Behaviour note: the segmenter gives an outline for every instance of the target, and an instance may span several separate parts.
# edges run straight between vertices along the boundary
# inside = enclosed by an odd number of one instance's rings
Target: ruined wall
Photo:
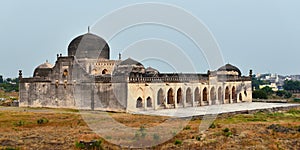
[[[117,111],[125,111],[126,107],[126,99],[125,93],[126,85],[114,85],[113,87],[111,83],[94,83],[66,84],[54,84],[50,82],[20,82],[20,107],[38,107],[61,108],[68,108],[77,109],[94,110]],[[117,97],[122,97],[118,99]]]
[[[56,88],[57,85],[50,82],[21,82],[20,85],[20,107],[41,107],[62,108],[75,108],[75,104],[73,96],[73,90],[72,85],[68,85],[65,87],[64,85],[60,85]]]

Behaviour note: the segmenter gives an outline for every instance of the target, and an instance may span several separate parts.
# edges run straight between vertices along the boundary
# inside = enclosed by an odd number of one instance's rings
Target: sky
[[[18,70],[23,70],[23,76],[27,77],[32,76],[34,68],[47,60],[54,65],[57,52],[67,56],[67,47],[71,40],[78,36],[87,32],[87,27],[90,25],[95,32],[102,27],[92,27],[102,18],[121,8],[138,3],[160,3],[180,8],[197,18],[210,31],[218,45],[224,63],[230,63],[240,68],[243,74],[248,75],[249,70],[252,69],[254,73],[275,73],[283,75],[300,74],[299,60],[300,52],[300,1],[296,0],[228,0],[224,1],[220,0],[191,0],[187,2],[180,0],[158,0],[154,1],[136,0],[127,0],[119,1],[115,0],[107,1],[94,0],[78,2],[71,0],[52,0],[47,2],[38,0],[2,0],[0,7],[0,54],[0,75],[7,77],[18,77]],[[123,58],[129,57],[137,48],[141,54],[145,54],[145,59],[140,60],[146,66],[154,66],[162,72],[191,72],[195,71],[200,72],[205,72],[209,69],[213,70],[218,68],[211,68],[208,62],[207,58],[203,53],[204,49],[199,50],[191,40],[180,32],[174,30],[163,26],[142,24],[138,26],[129,28],[121,32],[113,38],[108,40],[111,50],[111,58],[116,59],[119,52],[124,53]],[[189,61],[194,66],[190,68],[179,63],[170,64],[167,58],[163,58],[158,61],[151,56],[151,53],[156,53],[155,57],[159,57],[159,52],[173,53],[174,50],[174,54],[165,56],[183,62]],[[128,19],[126,17],[119,20],[120,24]],[[168,13],[160,10],[152,10],[161,12],[162,16]],[[188,59],[180,59],[181,55],[188,56]],[[140,16],[146,16],[152,14],[145,14],[141,13]],[[183,22],[188,26],[191,22]],[[178,21],[184,18],[178,18],[174,15]],[[175,54],[176,49],[179,53]]]

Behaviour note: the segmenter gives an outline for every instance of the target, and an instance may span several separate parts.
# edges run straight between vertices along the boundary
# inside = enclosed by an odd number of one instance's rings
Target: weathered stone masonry
[[[178,73],[169,74],[161,73],[157,70],[151,67],[145,68],[141,63],[130,58],[123,60],[109,60],[109,45],[99,36],[89,33],[76,37],[69,45],[68,50],[68,56],[57,55],[57,60],[54,66],[47,62],[43,63],[34,70],[33,77],[27,78],[22,78],[22,71],[19,75],[20,81],[20,107],[37,107],[68,108],[94,110],[117,111],[123,111],[132,112],[140,110],[157,109],[172,109],[188,107],[200,107],[206,105],[216,105],[229,103],[252,102],[251,77],[252,72],[250,71],[249,76],[242,76],[240,71],[237,67],[227,64],[214,71],[209,71],[205,74],[176,74]]]

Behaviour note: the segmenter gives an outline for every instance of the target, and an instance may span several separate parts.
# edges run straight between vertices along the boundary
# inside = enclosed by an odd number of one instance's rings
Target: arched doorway
[[[152,107],[152,100],[150,96],[146,99],[147,103],[147,107],[150,108]]]
[[[217,104],[216,103],[216,94],[215,89],[213,86],[210,91],[210,96],[212,104],[213,105]]]
[[[240,103],[243,99],[242,98],[242,92],[241,94],[240,92],[239,97]]]
[[[232,89],[232,97],[233,103],[237,103],[237,96],[235,86],[233,86]]]
[[[108,72],[107,68],[106,70],[105,68],[102,72],[102,74],[107,74]]]
[[[63,73],[63,77],[66,78],[68,75],[68,70],[66,68]]]
[[[200,91],[198,87],[195,89],[194,96],[194,98],[196,103],[200,104],[200,97],[201,99],[200,95]]]
[[[168,104],[174,104],[174,96],[173,89],[172,88],[168,90],[168,94],[167,101]]]
[[[192,93],[191,88],[188,88],[186,91],[186,103],[188,104],[192,104],[192,100],[193,102],[192,97]]]
[[[180,87],[177,91],[177,104],[182,104],[183,96],[182,98],[183,93],[182,95],[182,90]]]
[[[220,86],[218,89],[218,100],[219,104],[222,104],[222,88]]]
[[[93,69],[92,72],[93,75],[97,75],[98,73],[97,69]]]
[[[141,101],[143,101],[141,97],[139,97],[136,102],[136,108],[143,108],[143,102]]]
[[[206,106],[208,103],[208,94],[206,86],[203,90],[202,95],[203,98],[203,102]]]
[[[161,105],[164,101],[164,94],[162,89],[161,88],[158,92],[157,101],[157,105]]]
[[[224,103],[227,104],[229,103],[230,97],[230,91],[228,85],[225,90],[225,96]]]

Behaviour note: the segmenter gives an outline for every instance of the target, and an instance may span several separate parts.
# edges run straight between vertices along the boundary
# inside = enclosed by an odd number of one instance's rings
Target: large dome
[[[68,56],[74,56],[79,59],[86,58],[92,59],[96,59],[100,58],[109,59],[109,56],[110,52],[109,47],[106,41],[102,38],[96,35],[89,33],[79,36],[72,40],[68,47]]]

